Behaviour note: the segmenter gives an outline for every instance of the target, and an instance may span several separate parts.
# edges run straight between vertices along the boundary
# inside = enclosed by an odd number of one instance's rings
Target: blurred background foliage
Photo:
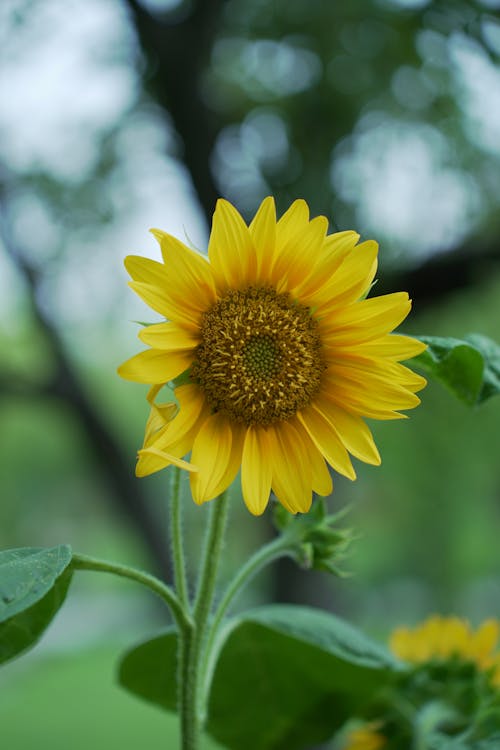
[[[78,551],[137,563],[168,574],[165,499],[169,493],[166,474],[139,481],[133,477],[134,455],[141,439],[147,410],[140,386],[118,381],[115,365],[138,350],[135,322],[150,313],[127,289],[122,259],[127,254],[159,255],[147,228],[158,226],[204,249],[216,196],[228,197],[249,219],[264,196],[273,193],[282,212],[295,197],[305,197],[314,213],[330,217],[332,230],[352,228],[381,242],[378,293],[407,289],[415,301],[408,332],[458,336],[475,330],[500,340],[500,0],[350,0],[68,0],[4,0],[0,7],[0,441],[0,546],[7,547],[69,543]],[[331,507],[354,503],[350,519],[360,535],[347,564],[354,576],[335,582],[320,574],[302,574],[286,563],[248,592],[249,602],[273,599],[319,603],[384,637],[392,626],[439,610],[471,617],[498,616],[499,433],[500,401],[495,399],[470,411],[433,383],[423,392],[423,405],[406,421],[372,425],[384,460],[380,469],[358,464],[358,482],[337,481]],[[13,748],[41,747],[34,731],[29,735],[13,719],[32,689],[33,705],[39,705],[47,670],[68,646],[94,650],[85,663],[101,686],[111,684],[109,649],[98,659],[106,642],[114,648],[153,631],[160,621],[152,603],[125,584],[88,578],[80,582],[41,648],[0,674],[0,720]],[[227,551],[227,576],[243,554],[272,533],[268,521],[249,517],[236,493]],[[77,732],[83,744],[114,742],[125,748],[136,744],[130,732],[117,733],[112,714],[137,711],[135,726],[145,727],[150,715],[123,696],[92,730],[84,723]],[[187,501],[189,546],[195,557],[205,516]],[[52,723],[52,748],[65,741],[67,726]],[[88,699],[95,689],[91,678],[81,680],[77,701]],[[151,739],[166,730],[152,722]]]

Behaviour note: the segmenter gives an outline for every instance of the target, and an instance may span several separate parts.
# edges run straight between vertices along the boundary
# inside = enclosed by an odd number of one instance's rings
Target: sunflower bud
[[[326,504],[323,499],[317,499],[313,504],[309,513],[298,516],[292,516],[280,505],[275,505],[274,518],[275,526],[290,543],[294,559],[302,568],[323,570],[341,577],[348,575],[338,567],[339,562],[345,558],[348,546],[354,537],[352,529],[339,528],[336,523],[345,515],[346,510],[333,514],[327,514]]]

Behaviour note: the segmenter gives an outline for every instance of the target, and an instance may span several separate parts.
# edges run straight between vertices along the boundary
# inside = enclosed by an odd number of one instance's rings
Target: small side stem
[[[84,570],[109,573],[135,581],[148,588],[161,598],[168,606],[180,630],[184,630],[192,627],[192,621],[173,590],[159,579],[152,575],[138,570],[125,565],[114,563],[84,555],[74,554],[72,560],[72,567],[77,570]]]
[[[233,599],[247,584],[250,580],[262,570],[267,565],[279,558],[293,553],[289,541],[282,538],[277,538],[256,551],[239,570],[228,586],[218,606],[213,619],[212,628],[216,630]]]
[[[266,566],[278,559],[292,554],[293,549],[288,540],[283,537],[279,537],[260,548],[243,564],[227,587],[217,608],[210,626],[209,634],[204,652],[202,671],[204,687],[204,692],[207,693],[212,679],[213,670],[218,654],[216,643],[218,633],[225,614],[233,600],[251,580],[255,576]]]
[[[181,472],[178,467],[172,465],[171,469],[172,475],[170,501],[170,537],[173,559],[174,580],[175,590],[183,606],[187,608],[189,602],[184,549],[182,527],[182,518],[180,500],[180,476]]]

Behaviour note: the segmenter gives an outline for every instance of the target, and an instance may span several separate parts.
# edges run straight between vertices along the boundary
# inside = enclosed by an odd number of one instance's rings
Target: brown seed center
[[[190,377],[203,388],[207,400],[214,412],[220,412],[238,423],[267,425],[290,418],[299,410],[309,404],[319,389],[322,374],[325,368],[317,322],[312,316],[309,308],[292,301],[288,294],[279,294],[273,288],[250,287],[240,291],[230,290],[203,315],[201,327],[202,340],[197,350]]]

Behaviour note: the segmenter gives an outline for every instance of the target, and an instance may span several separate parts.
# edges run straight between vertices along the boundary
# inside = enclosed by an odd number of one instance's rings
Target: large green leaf
[[[291,750],[308,747],[327,738],[400,667],[387,651],[341,620],[320,610],[293,606],[275,605],[248,612],[231,622],[215,670],[209,703],[207,731],[226,747],[238,750]],[[170,631],[135,648],[124,657],[120,669],[120,683],[135,694],[168,710],[176,710],[176,635]]]
[[[62,545],[54,548],[24,548],[0,552],[0,663],[7,661],[24,651],[36,643],[64,601],[71,578],[71,571],[68,567],[72,556],[70,547]]]
[[[156,704],[170,711],[176,711],[177,685],[177,633],[172,629],[133,648],[124,655],[119,667],[119,680],[121,685],[134,694],[148,701]]]
[[[500,393],[500,346],[487,337],[477,334],[472,334],[462,339],[419,336],[428,346],[427,350],[412,360],[414,364],[442,383],[461,400],[469,405],[479,404],[491,397]]]
[[[208,730],[217,739],[229,748],[236,750],[292,750],[309,747],[328,738],[388,679],[399,666],[389,652],[343,621],[321,610],[289,605],[274,605],[246,613],[230,633],[217,664],[210,698]]]

